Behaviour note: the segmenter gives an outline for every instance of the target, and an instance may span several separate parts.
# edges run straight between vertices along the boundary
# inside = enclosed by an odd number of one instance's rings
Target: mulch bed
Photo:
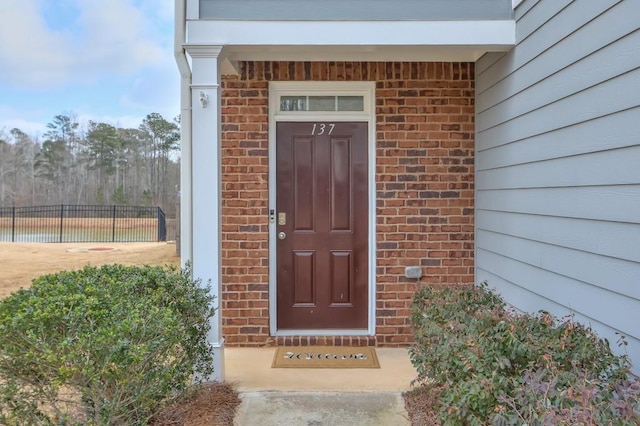
[[[155,416],[151,423],[152,426],[233,426],[236,411],[241,402],[237,391],[234,386],[223,383],[209,383],[197,387],[187,396],[170,404]]]
[[[415,388],[403,394],[405,404],[405,408],[408,414],[412,426],[440,426],[441,424],[437,417],[439,407],[438,396],[440,388],[430,385],[424,385]]]

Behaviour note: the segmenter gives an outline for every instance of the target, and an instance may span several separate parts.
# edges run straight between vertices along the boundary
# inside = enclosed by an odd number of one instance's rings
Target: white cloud
[[[129,108],[141,109],[149,112],[157,112],[163,115],[167,119],[173,119],[179,112],[179,74],[176,67],[172,62],[163,66],[148,70],[133,81],[131,86],[127,93],[122,96],[120,100],[122,107]]]
[[[40,6],[38,0],[3,0],[0,6],[0,78],[5,81],[29,85],[37,85],[46,80],[55,85],[66,79],[68,63],[72,61],[71,52],[60,47],[70,45],[71,39],[70,35],[64,31],[53,31],[49,29],[40,11]]]
[[[131,74],[149,66],[153,67],[172,60],[166,36],[162,36],[161,28],[167,22],[155,21],[160,16],[167,20],[166,12],[158,11],[155,17],[144,12],[149,3],[140,4],[132,0],[72,0],[67,3],[77,9],[76,22],[68,22],[59,29],[55,29],[48,25],[43,13],[55,13],[56,7],[46,6],[43,0],[0,0],[0,85],[30,87],[53,87],[74,82],[91,82],[112,74]]]
[[[0,104],[0,134],[3,130],[6,133],[15,128],[19,129],[25,133],[33,137],[38,137],[47,131],[47,128],[45,123],[28,118],[20,117],[18,111],[14,108],[10,106]],[[41,111],[34,111],[37,114]]]
[[[5,119],[0,122],[0,134],[3,132],[8,133],[15,128],[19,129],[26,134],[33,138],[40,138],[47,130],[46,124],[40,122],[36,122],[22,119],[14,118],[9,119]]]
[[[107,2],[100,0],[77,0],[77,4],[81,11],[79,21],[80,26],[85,29],[86,35],[82,44],[83,55],[79,61],[85,69],[97,72],[110,71],[120,73],[133,73],[142,67],[160,64],[166,57],[161,46],[154,37],[155,31],[152,24],[143,13],[141,9],[136,7],[130,0],[111,0]]]

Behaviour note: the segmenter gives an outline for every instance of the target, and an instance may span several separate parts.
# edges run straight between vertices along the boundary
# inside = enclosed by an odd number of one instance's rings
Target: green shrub
[[[553,401],[540,392],[530,392],[534,371],[553,381],[553,388],[563,395],[575,395],[581,384],[597,382],[599,403],[617,415],[634,404],[633,385],[627,382],[630,370],[627,358],[613,355],[607,342],[598,338],[591,330],[567,318],[559,320],[546,313],[535,315],[516,315],[507,311],[503,300],[483,285],[472,288],[452,288],[433,289],[426,287],[415,294],[412,315],[412,322],[415,344],[409,351],[411,360],[418,372],[417,382],[432,381],[443,389],[440,395],[442,406],[440,417],[444,425],[484,425],[494,421],[500,424],[523,424],[520,411],[531,407],[533,395],[541,397],[540,406],[549,411]],[[620,400],[614,401],[621,394],[627,395],[626,407],[616,408]],[[636,391],[635,396],[636,410],[638,399]],[[567,405],[579,403],[572,400]]]
[[[186,389],[193,375],[207,378],[212,372],[212,351],[206,340],[210,319],[214,313],[208,291],[190,278],[190,272],[156,267],[130,267],[112,265],[98,268],[88,266],[79,271],[67,271],[37,278],[30,289],[18,291],[0,302],[0,424],[81,424],[104,425],[145,424],[166,398],[179,394]]]

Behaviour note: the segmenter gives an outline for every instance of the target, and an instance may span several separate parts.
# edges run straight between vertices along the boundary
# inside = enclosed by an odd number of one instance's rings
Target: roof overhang
[[[487,20],[477,21],[257,21],[199,20],[187,22],[187,45],[211,45],[224,46],[224,57],[231,62],[247,60],[300,61],[475,61],[487,52],[509,51],[515,44],[515,20],[491,21]]]

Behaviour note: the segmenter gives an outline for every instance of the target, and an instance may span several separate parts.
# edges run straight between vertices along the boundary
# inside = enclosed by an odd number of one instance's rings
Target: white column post
[[[192,217],[190,233],[192,240],[192,271],[194,279],[201,279],[204,284],[210,282],[216,313],[212,320],[208,340],[214,351],[214,374],[209,380],[223,382],[225,377],[224,364],[224,340],[222,336],[221,302],[221,160],[220,99],[221,95],[220,80],[220,54],[223,46],[197,45],[186,45],[185,48],[192,60],[191,106],[192,110],[191,179],[191,211]]]

